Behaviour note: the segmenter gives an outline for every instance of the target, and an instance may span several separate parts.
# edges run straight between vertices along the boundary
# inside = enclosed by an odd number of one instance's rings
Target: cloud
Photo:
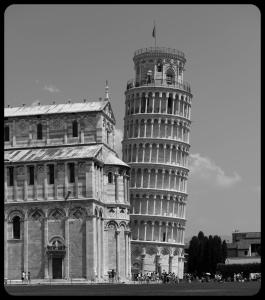
[[[35,100],[35,101],[31,103],[31,106],[37,106],[39,104],[40,100],[38,99]]]
[[[115,150],[117,153],[120,159],[121,157],[122,159],[122,145],[123,135],[123,131],[121,129],[117,129],[116,127],[115,132]]]
[[[42,89],[49,91],[51,93],[57,93],[61,91],[56,87],[53,85],[44,85],[46,86]]]
[[[220,167],[213,161],[210,158],[201,156],[199,153],[195,153],[197,154],[190,154],[190,160],[189,162],[190,166],[191,176],[194,177],[198,178],[206,182],[214,184],[214,185],[219,187],[228,188],[234,185],[240,181],[241,181],[241,178],[239,174],[235,172],[232,176],[226,175],[222,168]]]

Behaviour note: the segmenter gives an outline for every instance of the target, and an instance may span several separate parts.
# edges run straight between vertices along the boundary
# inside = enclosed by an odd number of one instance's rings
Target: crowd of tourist
[[[260,276],[259,273],[254,273],[259,275],[252,276],[253,273],[249,274],[249,276],[243,276],[243,272],[235,274],[234,272],[233,276],[224,277],[221,273],[212,274],[208,273],[205,273],[200,276],[195,275],[190,273],[184,273],[183,279],[181,279],[173,272],[167,272],[165,270],[160,274],[157,272],[150,272],[144,273],[140,272],[133,275],[133,280],[139,283],[161,283],[168,284],[170,283],[177,284],[184,281],[189,283],[194,282],[244,282],[254,280],[260,280]]]

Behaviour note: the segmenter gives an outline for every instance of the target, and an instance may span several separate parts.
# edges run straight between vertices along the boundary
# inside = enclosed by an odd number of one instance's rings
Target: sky
[[[116,150],[120,154],[125,108],[125,90],[127,81],[134,77],[133,55],[136,50],[154,45],[152,34],[154,20],[156,24],[157,46],[173,48],[184,52],[187,60],[185,67],[184,80],[190,83],[193,96],[191,114],[192,123],[190,137],[190,170],[188,182],[188,200],[186,214],[187,219],[185,237],[191,237],[201,230],[206,235],[231,235],[235,230],[244,231],[260,231],[261,221],[260,170],[260,135],[261,131],[260,96],[261,79],[260,74],[260,28],[261,24],[260,11],[256,6],[240,4],[232,5],[198,4],[180,5],[128,4],[120,5],[41,5],[36,5],[11,5],[5,10],[4,31],[4,51],[5,106],[37,105],[38,101],[42,104],[65,103],[71,98],[71,102],[96,101],[105,95],[105,83],[108,79],[112,107],[116,120]]]

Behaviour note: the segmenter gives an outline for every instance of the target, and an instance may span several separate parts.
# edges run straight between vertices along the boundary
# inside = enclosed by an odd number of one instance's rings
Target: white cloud
[[[35,106],[39,104],[40,100],[38,99],[37,99],[31,103],[31,106]]]
[[[194,154],[190,154],[190,166],[191,176],[202,179],[203,180],[216,186],[227,188],[232,186],[241,181],[241,178],[239,174],[235,172],[232,176],[226,175],[222,168],[217,165],[214,161],[207,157],[203,157],[198,153]]]
[[[123,131],[121,129],[117,129],[116,127],[115,132],[115,150],[117,153],[120,159],[122,158],[122,145],[123,135]]]
[[[61,91],[56,87],[53,85],[44,85],[46,86],[42,89],[49,91],[51,93],[57,93]]]

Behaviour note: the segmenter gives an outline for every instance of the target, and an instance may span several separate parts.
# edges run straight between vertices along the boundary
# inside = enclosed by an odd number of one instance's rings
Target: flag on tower
[[[154,23],[153,33],[152,31],[152,37],[156,38],[156,27]]]

